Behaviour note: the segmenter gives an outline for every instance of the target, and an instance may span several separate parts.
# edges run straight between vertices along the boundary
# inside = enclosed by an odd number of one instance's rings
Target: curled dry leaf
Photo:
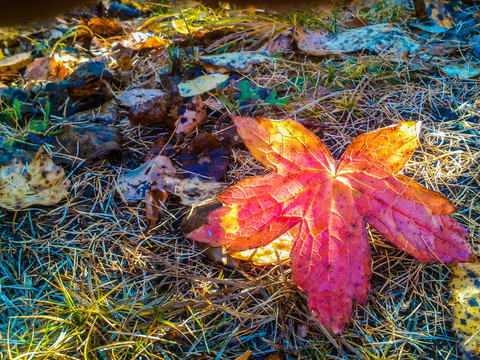
[[[456,331],[458,335],[460,343],[460,348],[467,359],[475,359],[480,353],[480,264],[477,259],[476,263],[456,264],[453,268],[453,274],[450,286],[452,291],[452,297],[451,304],[454,310],[453,327]]]
[[[12,210],[21,210],[33,205],[54,205],[67,196],[70,182],[65,176],[63,169],[53,163],[49,155],[42,154],[42,150],[39,150],[32,162],[25,164],[20,159],[14,159],[10,165],[0,167],[0,207]]]
[[[153,227],[160,217],[164,210],[164,204],[167,199],[168,195],[164,190],[153,189],[149,191],[148,190],[145,200],[146,216],[149,221],[149,226]]]
[[[293,279],[301,289],[308,293],[308,305],[312,312],[327,329],[339,333],[350,319],[355,302],[366,303],[369,285],[370,267],[370,253],[365,226],[365,220],[374,227],[390,242],[422,261],[435,262],[466,262],[472,259],[472,250],[466,240],[467,232],[456,220],[449,216],[456,209],[446,198],[425,188],[399,173],[418,145],[419,123],[406,122],[361,135],[352,142],[337,164],[321,141],[312,133],[293,120],[273,121],[261,118],[232,117],[239,133],[254,157],[275,172],[267,175],[244,179],[217,197],[224,205],[207,216],[209,223],[190,233],[187,237],[216,246],[226,246],[228,250],[245,250],[265,246],[296,225],[300,226],[290,255]]]

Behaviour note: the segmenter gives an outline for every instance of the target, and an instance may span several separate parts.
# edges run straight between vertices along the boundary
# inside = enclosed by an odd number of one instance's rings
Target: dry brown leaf
[[[101,124],[88,124],[72,125],[66,125],[62,128],[62,132],[57,135],[57,142],[55,150],[66,155],[71,159],[75,159],[79,158],[91,162],[102,160],[120,160],[122,157],[121,143],[122,145],[122,134],[118,127]]]
[[[52,57],[41,57],[43,58],[38,58],[28,65],[24,75],[26,79],[33,80],[62,81],[68,73],[66,67],[59,63]]]
[[[183,98],[177,93],[160,92],[157,96],[149,98],[138,98],[135,104],[130,109],[128,116],[131,123],[143,125],[168,124],[172,124],[177,120],[181,106],[183,105]]]
[[[93,33],[98,36],[103,37],[109,37],[118,35],[122,33],[123,29],[119,24],[111,20],[104,18],[94,18],[88,21],[88,26]]]

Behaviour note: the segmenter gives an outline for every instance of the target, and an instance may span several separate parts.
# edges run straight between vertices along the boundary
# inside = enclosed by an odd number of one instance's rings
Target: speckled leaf
[[[33,205],[54,205],[67,196],[70,182],[65,176],[64,169],[54,164],[51,158],[48,154],[43,154],[40,149],[39,151],[31,162],[26,164],[21,160],[17,158],[13,159],[10,165],[0,167],[0,207],[12,210],[21,210]]]
[[[476,67],[474,63],[467,62],[463,64],[453,65],[448,65],[444,66],[441,70],[447,75],[451,77],[457,77],[461,79],[468,80],[468,79],[477,78],[480,74],[480,68]]]
[[[202,56],[197,60],[206,68],[212,70],[232,71],[233,70],[243,72],[248,72],[254,64],[272,61],[271,57],[261,54],[260,52],[248,51],[237,52],[214,55]]]
[[[196,177],[190,178],[179,177],[175,168],[168,157],[161,155],[157,155],[146,162],[138,168],[120,176],[117,181],[117,189],[126,202],[136,202],[142,200],[146,203],[147,216],[151,222],[161,214],[162,205],[166,198],[166,192],[179,196],[183,204],[188,205],[200,205],[211,200],[221,191],[226,187],[223,184],[218,182],[205,179],[201,179]]]
[[[360,136],[348,147],[337,166],[326,148],[316,136],[292,120],[272,121],[262,118],[233,117],[239,133],[252,155],[275,173],[244,179],[221,194],[218,199],[224,204],[208,216],[209,223],[190,233],[189,238],[216,246],[226,246],[229,251],[239,251],[267,245],[296,225],[299,229],[290,255],[293,279],[301,289],[308,293],[308,303],[312,312],[327,329],[339,333],[350,319],[355,303],[366,303],[369,285],[370,257],[365,221],[369,222],[391,242],[423,261],[469,261],[473,253],[466,240],[467,231],[450,216],[455,209],[449,201],[435,192],[425,189],[407,177],[398,174],[419,144],[417,140],[420,123],[404,122]]]
[[[393,61],[405,61],[404,56],[407,52],[411,55],[415,54],[420,55],[421,46],[396,27],[390,24],[376,24],[378,25],[366,26],[358,29],[354,29],[335,34],[328,34],[324,31],[313,31],[300,28],[297,28],[295,35],[296,42],[299,49],[309,54],[316,55],[343,54],[365,50],[381,54],[385,57]]]
[[[452,292],[452,299],[451,304],[454,310],[453,327],[457,332],[460,342],[460,347],[466,358],[473,359],[480,354],[480,264],[478,261],[474,263],[462,264],[456,264],[453,270],[453,274],[452,281],[450,285]]]
[[[175,123],[175,134],[178,138],[182,138],[186,136],[191,133],[207,119],[207,111],[201,98],[198,94],[197,96],[190,98],[186,105],[185,104],[185,109],[180,109],[180,115],[177,119]]]
[[[202,94],[206,92],[214,89],[221,84],[227,80],[230,76],[222,74],[215,73],[213,74],[203,75],[191,80],[186,81],[178,83],[178,87],[181,97],[189,97]]]
[[[198,205],[213,198],[219,192],[224,189],[224,185],[215,181],[196,178],[179,178],[176,174],[176,170],[167,156],[159,155],[149,160],[138,168],[120,176],[117,182],[117,189],[126,201],[133,202],[146,199],[148,192],[154,190],[167,191],[180,197],[184,205],[193,204]]]

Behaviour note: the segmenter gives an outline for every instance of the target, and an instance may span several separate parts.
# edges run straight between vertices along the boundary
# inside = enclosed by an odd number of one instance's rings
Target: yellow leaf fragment
[[[452,281],[450,285],[452,290],[452,299],[451,304],[454,308],[453,327],[456,331],[458,335],[460,343],[459,347],[468,359],[480,354],[480,262],[468,263],[456,264],[453,270],[453,274]]]
[[[172,25],[173,27],[177,32],[181,34],[188,35],[201,29],[201,27],[197,27],[192,25],[193,24],[188,24],[182,19],[172,19]]]
[[[251,352],[250,350],[247,350],[244,354],[234,360],[248,360],[250,358]]]
[[[66,177],[62,168],[54,164],[50,156],[42,154],[40,150],[30,164],[24,164],[20,159],[14,159],[10,165],[0,167],[0,207],[12,210],[20,210],[28,207],[32,205],[54,205],[67,195],[70,182]]]
[[[293,243],[299,228],[297,225],[276,239],[268,245],[252,249],[241,251],[229,251],[229,255],[235,259],[252,261],[251,262],[256,265],[268,265],[273,264],[287,260],[289,258]]]

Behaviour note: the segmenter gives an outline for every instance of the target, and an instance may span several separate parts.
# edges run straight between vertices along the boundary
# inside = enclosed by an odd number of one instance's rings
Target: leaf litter
[[[106,121],[122,131],[122,157],[64,166],[72,185],[59,203],[20,212],[1,210],[2,250],[0,254],[3,275],[1,312],[9,315],[0,324],[8,353],[19,357],[35,348],[37,358],[68,357],[101,357],[124,358],[161,355],[166,358],[239,358],[250,348],[252,358],[332,357],[339,358],[399,357],[461,359],[456,338],[449,325],[452,313],[447,301],[449,266],[424,264],[389,245],[373,228],[367,228],[372,251],[371,284],[368,303],[356,307],[352,320],[340,337],[331,336],[309,311],[307,297],[294,285],[286,248],[267,249],[264,258],[270,265],[253,266],[254,256],[229,268],[222,263],[226,250],[219,248],[220,261],[212,263],[207,257],[210,250],[200,249],[186,239],[179,227],[193,210],[163,189],[150,189],[150,201],[124,202],[115,187],[120,175],[141,166],[150,149],[174,161],[177,179],[196,188],[175,158],[201,133],[216,135],[227,152],[227,173],[219,179],[223,186],[266,173],[236,139],[230,115],[292,117],[319,136],[336,160],[356,136],[402,121],[421,120],[425,126],[420,148],[406,165],[404,173],[430,189],[442,192],[459,209],[454,217],[469,229],[473,244],[478,233],[478,158],[477,81],[442,76],[442,67],[475,61],[475,49],[467,46],[477,27],[463,25],[466,21],[454,16],[454,26],[441,33],[426,33],[413,27],[412,4],[386,1],[362,5],[332,14],[307,12],[294,15],[233,11],[191,7],[178,10],[161,4],[153,15],[151,6],[144,14],[151,18],[119,20],[108,13],[105,17],[120,24],[122,31],[110,38],[74,32],[79,19],[60,21],[53,28],[2,33],[4,57],[24,53],[33,58],[53,56],[68,68],[66,79],[23,80],[27,63],[20,64],[9,74],[2,74],[3,85],[22,91],[22,97],[5,95],[11,90],[1,88],[0,154],[22,154],[27,164],[41,146],[53,147],[61,126],[89,127],[92,123]],[[187,104],[181,99],[164,123],[152,115],[145,125],[131,124],[127,118],[131,106],[118,106],[115,99],[128,89],[157,89],[171,96],[176,90],[169,83],[181,84],[208,74],[207,69],[230,77],[227,86],[211,88],[199,94],[207,108],[207,118],[182,136],[174,135],[176,121]],[[383,52],[378,56],[362,49],[338,54],[313,55],[300,51],[289,30],[302,27],[327,39],[341,37],[355,16],[372,27],[386,22],[422,47],[421,58],[416,64],[411,53]],[[256,62],[246,67],[203,67],[198,57],[247,52],[275,55],[275,61]],[[116,108],[112,117],[96,116],[100,108],[109,109]],[[85,24],[99,15],[92,10],[84,15]],[[152,34],[132,41],[130,33]],[[452,110],[449,116],[438,115],[440,108]],[[54,163],[62,155],[52,150]],[[467,14],[477,12],[472,5]]]

